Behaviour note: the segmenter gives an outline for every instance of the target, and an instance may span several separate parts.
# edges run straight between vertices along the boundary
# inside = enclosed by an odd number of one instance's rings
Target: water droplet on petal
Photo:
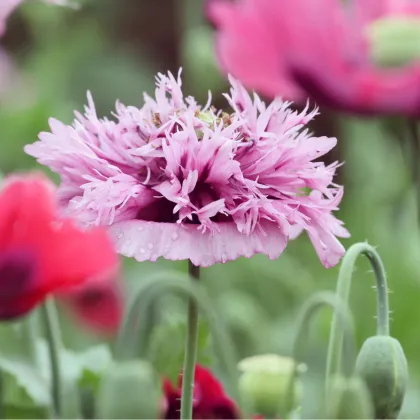
[[[145,249],[144,248],[140,248],[140,253],[143,254],[145,253]]]
[[[117,238],[120,239],[124,236],[123,232],[119,232],[121,233],[118,233]]]
[[[226,253],[222,253],[221,258],[221,260],[224,264],[227,260],[227,255]]]
[[[153,244],[151,243],[150,242],[147,246],[149,250],[152,250],[153,248]]]
[[[176,232],[175,232],[171,235],[171,239],[174,241],[175,241],[179,238],[179,234]]]
[[[141,227],[140,225],[137,229],[138,232],[141,232],[143,229],[142,225]]]

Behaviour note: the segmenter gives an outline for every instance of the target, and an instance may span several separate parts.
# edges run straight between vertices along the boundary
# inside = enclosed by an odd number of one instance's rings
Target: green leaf
[[[37,362],[34,354],[29,351],[27,342],[22,333],[22,325],[16,324],[2,324],[0,327],[0,340],[2,344],[0,348],[0,368],[4,374],[5,402],[14,405],[19,405],[23,403],[29,406],[34,405],[48,407],[50,403],[50,395],[48,383],[38,369]]]
[[[4,408],[5,410],[5,418],[10,419],[50,419],[49,410],[44,407],[38,407],[33,405],[29,406],[25,405],[6,404]]]
[[[105,345],[99,345],[88,348],[86,351],[80,352],[76,352],[63,348],[60,353],[60,360],[63,380],[67,382],[80,382],[86,375],[101,376],[113,359],[109,348]],[[47,344],[45,340],[39,340],[37,344],[39,350],[41,365],[43,376],[50,380],[50,371],[49,358]]]
[[[183,364],[186,332],[186,322],[177,318],[167,322],[160,326],[155,328],[152,334],[151,342],[149,351],[150,353],[150,359],[158,373],[163,376],[176,383]],[[201,321],[199,326],[198,345],[198,351],[197,362],[203,365],[207,365],[211,364],[210,338],[210,333],[209,324],[205,321]]]

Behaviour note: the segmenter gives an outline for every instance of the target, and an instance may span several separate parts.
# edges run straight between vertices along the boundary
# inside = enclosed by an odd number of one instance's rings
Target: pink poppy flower
[[[336,264],[345,251],[336,236],[347,237],[348,233],[331,213],[338,208],[344,189],[332,182],[338,163],[327,166],[317,160],[335,146],[336,138],[315,137],[303,128],[318,112],[306,110],[299,114],[291,110],[290,104],[277,99],[267,107],[256,94],[253,100],[239,82],[232,79],[232,90],[226,97],[234,112],[230,114],[215,111],[208,103],[203,109],[190,97],[184,98],[181,89],[181,80],[159,74],[155,100],[146,95],[145,104],[141,109],[116,103],[116,121],[98,118],[90,94],[85,116],[76,113],[77,119],[71,127],[54,119],[50,120],[51,133],[40,133],[38,142],[25,147],[26,152],[61,176],[59,195],[62,206],[84,224],[107,226],[119,253],[139,261],[156,260],[159,256],[172,260],[190,259],[193,264],[203,267],[262,252],[274,260],[282,253],[288,241],[306,229],[323,264],[328,267]]]
[[[6,178],[0,191],[0,320],[11,320],[25,315],[35,307],[43,302],[48,295],[54,294],[60,297],[78,290],[90,288],[100,282],[104,284],[111,281],[117,273],[118,258],[106,233],[101,228],[94,228],[85,232],[76,227],[71,219],[61,217],[56,206],[54,185],[42,175],[32,174],[24,176],[11,176]],[[109,320],[102,319],[92,305],[89,315],[89,323],[102,329],[109,327]],[[79,308],[69,302],[76,314]]]
[[[374,25],[389,18],[408,18],[420,25],[420,4],[412,0],[354,0],[347,2],[340,0],[240,0],[236,1],[208,0],[208,17],[217,28],[216,41],[219,60],[223,69],[239,79],[247,86],[256,89],[269,96],[281,95],[287,99],[303,103],[309,96],[319,104],[351,112],[365,114],[398,113],[415,116],[420,116],[420,59],[415,59],[402,67],[382,68],[374,63],[375,48],[372,30]]]

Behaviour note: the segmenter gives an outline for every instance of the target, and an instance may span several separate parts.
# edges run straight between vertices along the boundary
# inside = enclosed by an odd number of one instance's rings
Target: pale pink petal
[[[278,231],[275,224],[261,223],[266,235],[256,231],[249,235],[239,233],[234,223],[218,223],[219,232],[214,235],[208,231],[203,233],[197,229],[197,225],[189,224],[182,226],[176,223],[160,223],[132,220],[114,224],[109,228],[109,232],[114,241],[117,251],[126,257],[133,257],[139,261],[155,261],[160,257],[171,260],[181,260],[190,259],[194,265],[205,267],[221,262],[231,261],[243,256],[248,258],[257,253],[262,253],[273,259],[279,258],[287,243],[287,238]]]

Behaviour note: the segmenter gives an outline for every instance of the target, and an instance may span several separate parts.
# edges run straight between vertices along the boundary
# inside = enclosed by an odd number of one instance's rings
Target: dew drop
[[[226,253],[222,253],[221,258],[222,263],[225,263],[227,260],[227,255]]]
[[[123,232],[119,232],[121,233],[118,233],[117,238],[120,239],[124,236]]]
[[[140,225],[137,229],[138,232],[141,232],[143,229],[142,225],[141,227]]]
[[[174,232],[171,237],[173,241],[175,241],[179,238],[179,234],[176,232]]]
[[[144,248],[140,248],[140,253],[143,254],[145,253],[145,249]]]
[[[151,243],[150,242],[147,246],[148,249],[151,250],[153,249],[153,244]]]

